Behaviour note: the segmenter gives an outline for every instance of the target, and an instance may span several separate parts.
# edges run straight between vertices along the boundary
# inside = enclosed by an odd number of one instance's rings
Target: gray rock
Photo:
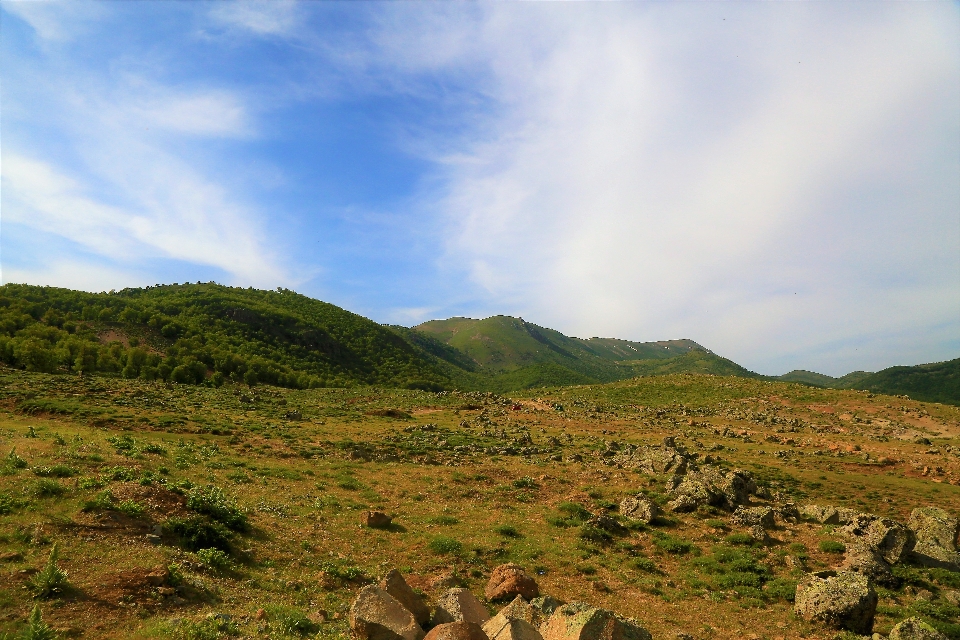
[[[535,610],[518,596],[516,600],[502,610],[483,625],[483,630],[490,640],[543,640],[541,635],[533,621]]]
[[[915,616],[899,622],[891,631],[888,637],[891,640],[948,640],[947,637],[939,632],[934,628]]]
[[[676,497],[668,506],[675,512],[690,511],[701,505],[710,505],[732,511],[738,506],[747,502],[749,495],[755,491],[756,487],[749,473],[741,470],[727,471],[713,465],[704,465],[696,469],[691,469],[672,492]]]
[[[860,573],[876,583],[887,587],[895,587],[900,583],[893,574],[890,566],[880,554],[880,553],[867,543],[860,541],[854,541],[847,545],[844,560],[840,570]]]
[[[541,630],[544,640],[652,640],[651,634],[634,621],[623,618],[608,610],[592,607],[586,604],[573,602],[559,607],[547,621]]]
[[[407,610],[411,612],[418,623],[422,625],[430,621],[430,609],[424,601],[406,582],[400,572],[395,569],[389,572],[381,581],[379,586],[402,604]]]
[[[878,596],[867,577],[855,572],[842,571],[833,576],[821,577],[811,575],[797,586],[795,601],[795,613],[809,622],[821,624],[834,629],[845,629],[862,635],[871,633],[878,600]]]
[[[534,624],[539,628],[556,610],[565,603],[551,596],[541,596],[530,601],[531,608],[536,611]]]
[[[839,524],[839,516],[836,508],[829,506],[823,506],[812,504],[808,504],[801,507],[799,511],[803,517],[817,522],[821,524]]]
[[[917,538],[913,550],[913,559],[924,566],[944,568],[954,570],[960,570],[960,553],[957,553],[956,540],[960,522],[943,509],[932,507],[923,507],[912,510],[908,525]]]
[[[769,530],[775,527],[775,515],[773,509],[766,506],[750,507],[738,506],[731,519],[734,524],[744,527],[760,527],[765,530]]]
[[[649,523],[660,514],[660,507],[644,496],[628,496],[621,501],[619,509],[621,515],[628,518],[650,524]]]
[[[381,588],[370,585],[361,590],[351,606],[349,617],[349,623],[354,636],[361,640],[422,640],[425,634],[410,611],[392,596]]]
[[[474,623],[462,622],[453,622],[441,624],[433,628],[427,635],[424,640],[489,640],[489,638],[480,626]]]
[[[452,588],[447,591],[439,598],[432,622],[434,626],[445,623],[462,621],[475,623],[482,626],[491,617],[486,609],[469,590],[461,588]]]

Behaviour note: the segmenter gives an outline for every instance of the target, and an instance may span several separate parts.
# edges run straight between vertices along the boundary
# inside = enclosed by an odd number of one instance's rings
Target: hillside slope
[[[852,387],[889,395],[908,395],[911,399],[960,405],[960,358],[948,361],[910,366],[899,366],[891,367],[865,377]]]

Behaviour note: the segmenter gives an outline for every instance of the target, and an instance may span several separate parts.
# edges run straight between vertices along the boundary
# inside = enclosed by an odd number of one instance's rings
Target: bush
[[[643,557],[637,557],[632,562],[632,566],[638,570],[650,573],[654,573],[658,572],[657,565],[650,559]]]
[[[236,506],[234,502],[226,496],[222,489],[212,484],[205,487],[195,487],[188,493],[187,508],[197,513],[203,514],[235,531],[248,531],[249,525],[246,514]]]
[[[8,515],[26,504],[21,500],[12,496],[7,493],[0,493],[0,515]]]
[[[166,531],[177,537],[183,547],[189,550],[198,551],[202,549],[214,548],[230,553],[229,537],[231,533],[222,525],[215,522],[211,523],[199,516],[192,516],[187,518],[172,518],[166,521],[163,526]]]
[[[765,592],[770,598],[782,599],[790,602],[794,601],[796,592],[797,582],[783,578],[778,578],[766,583]]]
[[[693,543],[678,537],[660,532],[655,532],[653,541],[655,546],[660,550],[664,552],[676,555],[683,555],[691,552],[694,548]]]
[[[823,553],[837,554],[841,554],[845,552],[846,548],[844,544],[838,541],[832,540],[822,540],[819,544],[819,548]]]
[[[55,543],[52,549],[45,567],[31,578],[28,582],[28,586],[35,598],[48,598],[54,595],[61,593],[69,587],[69,583],[67,579],[67,573],[60,569],[57,564],[58,556],[58,544]]]
[[[205,548],[197,551],[197,556],[203,564],[214,571],[221,572],[229,569],[233,566],[230,556],[219,549],[213,548]]]
[[[530,477],[527,476],[517,479],[512,482],[512,487],[519,489],[538,489],[538,484]]]
[[[593,525],[589,524],[585,524],[581,526],[578,536],[580,539],[591,542],[602,544],[610,541],[612,537],[608,532]]]
[[[36,482],[31,489],[31,494],[38,498],[57,497],[63,495],[66,491],[66,487],[55,480],[43,478]]]
[[[729,544],[743,546],[753,546],[757,541],[750,535],[745,533],[739,532],[730,534],[725,537],[725,541]]]
[[[437,536],[430,541],[428,545],[431,550],[439,555],[456,554],[460,553],[462,551],[463,545],[460,541],[446,536]]]
[[[298,635],[302,636],[314,633],[319,629],[318,625],[311,621],[304,612],[299,609],[277,605],[271,605],[267,610],[271,631],[281,635]]]
[[[4,461],[4,466],[14,469],[25,469],[28,465],[27,461],[16,453],[15,449],[12,449],[6,457]]]
[[[520,538],[521,534],[515,526],[511,525],[501,525],[494,528],[494,531],[498,534],[505,537],[516,538]]]
[[[455,517],[447,515],[442,515],[430,518],[426,521],[430,524],[441,525],[451,525],[458,524],[459,520]]]

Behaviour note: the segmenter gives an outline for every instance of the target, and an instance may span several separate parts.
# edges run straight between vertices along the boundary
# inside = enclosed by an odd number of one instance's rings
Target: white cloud
[[[286,35],[298,24],[298,8],[296,2],[279,0],[257,0],[253,1],[243,1],[217,2],[210,14],[215,21],[230,27],[238,28],[250,31],[258,35]]]
[[[205,91],[207,92],[185,93],[169,92],[165,95],[141,97],[126,105],[126,120],[133,126],[159,129],[187,134],[211,136],[238,137],[249,135],[251,130],[246,111],[243,104],[234,94],[223,91]]]
[[[5,0],[2,4],[2,10],[27,22],[42,41],[60,42],[71,40],[80,32],[84,31],[87,25],[104,15],[99,3],[90,2],[39,0]]]

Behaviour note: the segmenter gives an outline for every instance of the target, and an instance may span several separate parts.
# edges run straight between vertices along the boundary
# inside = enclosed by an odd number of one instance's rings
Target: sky
[[[0,279],[97,291],[175,282],[213,281],[235,286],[292,289],[386,323],[409,325],[436,318],[508,314],[579,337],[614,337],[642,341],[689,338],[755,371],[773,375],[800,368],[831,375],[960,358],[960,4],[953,2],[721,3],[162,2],[0,1]]]

